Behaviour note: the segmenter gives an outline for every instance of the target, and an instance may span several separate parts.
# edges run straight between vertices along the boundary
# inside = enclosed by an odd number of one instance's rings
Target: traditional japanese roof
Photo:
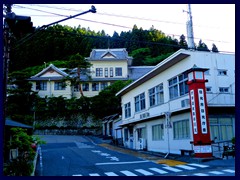
[[[40,72],[33,76],[29,79],[28,80],[36,81],[39,80],[43,81],[46,80],[61,80],[63,78],[68,76],[68,74],[62,70],[64,69],[62,68],[58,68],[52,64],[51,64],[46,68],[44,69]],[[54,72],[57,73],[50,76],[51,75],[44,75],[48,73],[48,72],[52,73]]]
[[[128,53],[125,48],[120,48],[116,49],[93,49],[91,53],[90,52],[90,57],[87,57],[86,59],[91,61],[96,60],[132,60],[132,57],[128,56]]]

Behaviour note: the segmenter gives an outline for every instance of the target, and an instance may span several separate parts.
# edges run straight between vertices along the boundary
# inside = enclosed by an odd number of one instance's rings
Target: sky
[[[137,25],[138,28],[142,27],[144,30],[148,30],[153,26],[155,29],[160,30],[164,33],[179,40],[180,35],[184,34],[187,37],[186,23],[188,19],[188,15],[186,11],[188,10],[187,4],[14,4],[11,11],[18,15],[31,16],[32,21],[34,26],[38,27],[52,23],[70,16],[72,16],[88,10],[94,5],[98,13],[88,13],[60,23],[62,25],[67,25],[73,27],[77,27],[79,26],[87,28],[96,32],[104,30],[106,34],[112,36],[115,30],[119,35],[123,30],[124,32],[132,30],[133,26]],[[211,50],[213,42],[217,47],[220,52],[235,52],[235,4],[191,4],[194,39],[195,44],[198,44],[200,38]]]

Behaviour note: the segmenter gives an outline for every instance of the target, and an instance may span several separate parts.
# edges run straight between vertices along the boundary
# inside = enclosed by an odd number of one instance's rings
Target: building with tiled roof
[[[90,62],[92,66],[87,70],[90,74],[85,72],[86,70],[81,70],[80,81],[82,82],[81,87],[84,96],[91,97],[99,94],[99,92],[114,82],[118,80],[124,80],[122,81],[130,80],[134,81],[153,69],[153,66],[131,66],[133,58],[129,56],[125,48],[119,48],[117,49],[93,49],[89,57],[85,57],[86,61]],[[77,68],[73,69],[67,73],[62,68],[58,68],[51,64],[40,72],[30,78],[29,81],[33,83],[32,90],[34,91],[38,91],[39,96],[42,97],[62,96],[68,98],[77,97],[78,99],[81,95],[77,86],[73,86],[70,81],[68,77],[72,78],[77,77]],[[64,83],[64,78],[66,80]]]

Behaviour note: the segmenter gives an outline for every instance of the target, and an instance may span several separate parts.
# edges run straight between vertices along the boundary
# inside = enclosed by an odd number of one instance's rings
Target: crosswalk
[[[207,168],[210,166],[200,164],[190,163],[192,164],[181,165],[177,165],[172,167],[170,166],[158,167],[154,167],[143,169],[123,170],[122,170],[118,172],[112,172],[94,173],[90,173],[86,175],[80,174],[75,174],[72,176],[148,176],[167,175],[165,174],[176,172],[174,173],[181,172],[186,172],[186,169],[189,173],[189,171],[203,168]],[[179,175],[182,176],[203,176],[220,175],[220,176],[226,173],[235,173],[235,170],[228,169],[224,169],[224,170],[213,171],[209,170],[209,172],[205,173],[194,173],[190,175],[187,172],[187,175]]]

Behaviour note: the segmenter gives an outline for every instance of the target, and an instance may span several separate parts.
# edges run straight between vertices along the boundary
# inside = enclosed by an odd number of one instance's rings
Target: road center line
[[[130,162],[113,162],[101,163],[97,163],[94,165],[104,165],[117,164],[131,164],[142,163],[151,162],[149,161],[132,161]]]

